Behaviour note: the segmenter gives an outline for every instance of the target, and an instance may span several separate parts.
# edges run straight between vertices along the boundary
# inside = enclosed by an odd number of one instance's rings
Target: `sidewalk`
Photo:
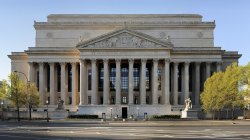
[[[21,122],[17,122],[16,120],[6,121],[0,121],[0,124],[8,124],[33,125],[31,124],[37,125],[41,124],[42,125],[54,125],[58,124],[63,125],[63,124],[67,125],[71,124],[76,125],[89,125],[108,126],[164,126],[168,127],[173,126],[223,126],[236,125],[234,126],[241,125],[249,125],[250,127],[250,120],[233,120],[235,121],[229,120],[184,120],[156,121],[141,121],[143,120],[137,121],[124,121],[126,122],[120,121],[103,121],[103,122],[99,119],[81,119],[71,120],[65,119],[67,120],[62,119],[64,120],[51,120],[48,122],[45,120],[30,120],[32,121],[26,120],[21,120]]]

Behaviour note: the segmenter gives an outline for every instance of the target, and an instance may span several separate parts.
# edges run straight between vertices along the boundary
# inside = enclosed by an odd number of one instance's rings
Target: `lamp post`
[[[49,122],[48,110],[48,106],[49,102],[50,101],[46,100],[47,110],[47,122]]]
[[[111,114],[111,121],[112,119],[112,108],[110,108]]]
[[[2,121],[4,121],[4,115],[3,110],[4,112],[3,105],[3,101],[1,101],[1,105],[2,113]]]
[[[26,91],[27,89],[28,98],[29,102],[28,100],[29,115],[29,120],[31,120],[31,112],[30,101],[30,97],[29,90],[28,90],[30,86],[30,83],[26,74],[22,72],[16,70],[13,72],[23,74],[26,79],[27,87]],[[20,118],[18,114],[18,121],[20,121]],[[18,113],[19,115],[19,111],[18,109]]]

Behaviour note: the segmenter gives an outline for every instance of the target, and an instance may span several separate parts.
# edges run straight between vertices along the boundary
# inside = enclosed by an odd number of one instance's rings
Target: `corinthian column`
[[[96,105],[97,105],[98,101],[97,103],[98,99],[98,91],[97,87],[98,89],[97,82],[97,68],[96,59],[92,59],[91,61],[91,65],[92,69],[91,70],[92,72],[91,79],[92,77],[91,82],[91,87],[92,91],[91,98],[91,104]]]
[[[45,106],[46,96],[45,92],[44,79],[44,64],[45,63],[41,62],[39,64],[39,95],[40,93],[39,97],[40,95],[40,100],[43,106],[44,104]]]
[[[116,59],[116,84],[115,82],[116,86],[116,104],[119,104],[117,105],[121,104],[121,59]]]
[[[80,105],[87,105],[87,97],[88,99],[87,92],[87,75],[86,64],[85,60],[80,60]]]
[[[30,82],[33,83],[34,81],[34,66],[33,62],[29,62],[28,65],[29,63],[29,77],[28,77]]]
[[[217,72],[222,71],[222,62],[217,62]]]
[[[140,102],[142,105],[146,104],[146,64],[147,60],[145,59],[141,59],[141,68],[140,83]]]
[[[77,80],[76,76],[77,72],[76,66],[76,62],[72,62],[71,64],[72,68],[72,83],[71,81],[72,87],[72,105],[75,106],[77,101],[76,96],[77,98]]]
[[[206,79],[208,79],[211,75],[211,62],[206,62]]]
[[[66,68],[65,69],[66,64],[65,62],[61,62],[60,64],[61,70],[61,100],[63,100],[65,104],[67,103],[66,88],[66,74],[65,76],[66,72],[66,69],[65,71]]]
[[[188,97],[189,99],[189,62],[185,62],[184,67],[184,99],[185,101]],[[184,105],[184,102],[183,103]]]
[[[109,80],[109,72],[108,59],[104,59],[103,61],[104,65],[104,78],[103,83],[104,81],[103,88],[103,101],[104,99],[103,104],[105,105],[110,104],[110,99],[109,101],[110,97],[110,92],[109,83],[110,85]]]
[[[134,60],[132,59],[127,60],[129,61],[129,104],[133,104],[134,96],[134,92],[133,94],[134,88],[133,84],[134,86],[133,79],[133,68]]]
[[[158,59],[153,59],[153,85],[152,83],[153,87],[153,94],[152,92],[153,100],[153,104],[158,104]]]
[[[174,95],[173,99],[173,103],[174,105],[178,105],[178,62],[174,62],[174,73],[173,71],[174,75],[174,83],[173,94],[174,92],[173,97]]]
[[[170,74],[169,67],[170,69],[169,64],[169,59],[165,59],[164,61],[165,65],[163,66],[165,66],[164,71],[164,88],[163,86],[164,92],[163,91],[164,95],[163,93],[164,100],[164,104],[170,104],[170,83],[169,85]]]
[[[56,63],[52,62],[50,64],[49,62],[50,70],[50,103],[51,105],[55,105],[56,103],[56,98],[55,87],[54,83],[55,85],[55,64]]]
[[[195,65],[195,105],[199,105],[200,103],[200,62],[196,62]]]

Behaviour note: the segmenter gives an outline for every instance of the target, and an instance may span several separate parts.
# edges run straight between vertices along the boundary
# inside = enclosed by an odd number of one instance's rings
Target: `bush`
[[[181,117],[181,115],[154,115],[150,118],[157,119],[180,119]]]
[[[68,118],[71,119],[98,119],[98,115],[91,115],[87,114],[84,114],[80,115],[69,115]]]

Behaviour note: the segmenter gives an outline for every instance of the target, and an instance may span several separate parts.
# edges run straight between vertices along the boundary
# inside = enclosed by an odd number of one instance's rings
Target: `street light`
[[[46,100],[47,110],[47,122],[49,122],[48,110],[48,106],[49,102],[50,101]]]
[[[22,72],[16,70],[13,72],[23,74],[26,79],[27,87],[27,92],[28,96],[29,100],[28,98],[29,102],[28,100],[29,115],[29,120],[31,120],[31,109],[29,101],[30,103],[30,98],[29,89],[28,91],[30,84],[30,83],[26,74]],[[20,121],[19,108],[18,110],[18,121]]]
[[[3,105],[3,101],[1,101],[2,114],[2,121],[4,121],[4,115],[3,110],[4,112]]]
[[[110,108],[111,112],[111,121],[112,119],[112,108]]]

